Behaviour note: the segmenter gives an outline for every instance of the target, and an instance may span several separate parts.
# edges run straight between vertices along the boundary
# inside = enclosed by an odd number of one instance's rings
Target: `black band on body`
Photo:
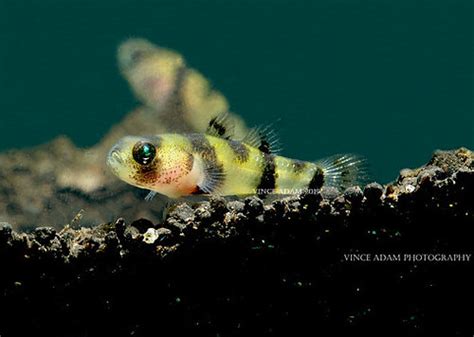
[[[324,173],[322,169],[321,168],[317,168],[308,186],[308,189],[312,190],[319,189],[323,186],[324,182]]]
[[[257,187],[257,193],[260,198],[265,198],[266,195],[273,193],[276,186],[276,180],[278,175],[276,172],[275,156],[270,154],[263,153],[263,170],[261,178],[258,186]]]

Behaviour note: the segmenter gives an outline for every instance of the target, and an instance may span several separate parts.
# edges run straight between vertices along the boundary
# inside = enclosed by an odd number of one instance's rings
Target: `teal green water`
[[[59,134],[67,134],[80,146],[89,146],[97,142],[110,126],[119,120],[137,104],[117,70],[115,58],[116,45],[128,37],[145,37],[156,43],[180,51],[187,59],[189,64],[202,72],[230,101],[232,110],[242,115],[250,125],[282,119],[276,124],[286,156],[309,160],[339,152],[356,152],[368,157],[375,178],[384,182],[395,178],[400,168],[417,166],[426,162],[433,150],[464,146],[474,148],[473,79],[473,1],[439,0],[424,1],[406,0],[232,1],[158,1],[0,0],[0,150],[40,144]]]

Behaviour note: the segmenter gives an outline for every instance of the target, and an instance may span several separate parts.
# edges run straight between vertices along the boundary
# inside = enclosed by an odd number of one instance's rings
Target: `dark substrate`
[[[387,186],[372,183],[361,189],[351,188],[342,194],[328,188],[315,195],[306,195],[263,203],[259,198],[251,197],[241,201],[218,199],[191,204],[183,203],[170,210],[164,224],[154,224],[144,219],[129,222],[122,219],[93,228],[65,228],[60,233],[51,228],[41,227],[28,234],[14,232],[8,224],[0,224],[0,336],[9,336],[287,336],[367,335],[388,336],[472,336],[474,331],[473,306],[474,262],[355,262],[345,261],[344,254],[357,253],[447,253],[473,254],[474,243],[474,167],[472,153],[464,148],[453,152],[437,152],[429,164],[417,170],[404,170],[397,181]]]

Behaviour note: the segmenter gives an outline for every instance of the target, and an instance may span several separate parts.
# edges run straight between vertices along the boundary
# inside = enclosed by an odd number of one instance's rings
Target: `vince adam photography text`
[[[343,255],[343,261],[346,262],[459,262],[468,263],[472,261],[471,259],[472,255],[471,253],[347,253]]]

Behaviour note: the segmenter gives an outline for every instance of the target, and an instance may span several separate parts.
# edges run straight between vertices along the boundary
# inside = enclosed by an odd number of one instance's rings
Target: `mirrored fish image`
[[[144,39],[130,39],[119,45],[117,58],[120,71],[129,84],[136,97],[143,103],[142,109],[151,110],[160,117],[161,123],[168,124],[168,129],[179,131],[193,131],[204,132],[207,126],[208,121],[223,113],[228,113],[228,117],[232,122],[235,134],[241,136],[247,132],[243,120],[238,116],[229,114],[229,104],[223,95],[211,89],[207,80],[197,71],[186,66],[184,59],[181,55],[171,50],[159,47]]]
[[[474,278],[474,136],[473,1],[369,0],[300,0],[210,1],[125,0],[113,1],[0,0],[0,337],[33,336],[64,337],[125,336],[141,337],[194,336],[200,337],[363,336],[474,336],[472,303]]]

